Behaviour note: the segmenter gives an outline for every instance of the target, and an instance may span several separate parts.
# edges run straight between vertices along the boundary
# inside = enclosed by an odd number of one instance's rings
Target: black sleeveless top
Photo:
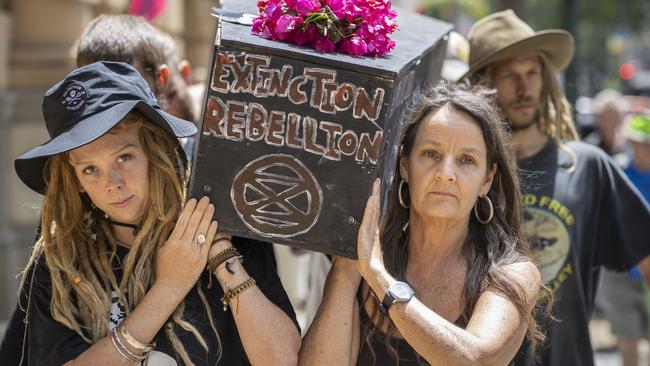
[[[430,364],[412,348],[404,338],[394,337],[388,336],[389,342],[396,350],[398,358],[389,350],[383,341],[386,334],[378,330],[376,334],[371,338],[370,342],[372,346],[372,351],[365,340],[364,325],[372,323],[364,307],[364,301],[362,293],[363,285],[363,281],[357,293],[359,305],[361,329],[361,341],[357,362],[357,366],[426,366]],[[464,329],[467,325],[468,321],[464,313],[453,323]]]

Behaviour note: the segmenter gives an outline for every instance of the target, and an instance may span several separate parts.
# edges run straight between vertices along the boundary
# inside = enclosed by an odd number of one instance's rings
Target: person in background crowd
[[[637,267],[629,272],[623,272],[603,271],[600,290],[598,296],[597,301],[611,324],[613,333],[618,337],[618,348],[622,358],[624,366],[637,366],[639,361],[639,343],[641,339],[647,339],[650,334],[650,321],[644,291],[643,281]],[[629,118],[622,131],[622,135],[630,145],[630,154],[623,169],[632,182],[640,191],[646,200],[650,202],[650,117],[642,115],[634,115]],[[649,242],[649,238],[644,238],[645,244]]]
[[[379,179],[375,182],[359,232],[357,245],[358,261],[337,257],[330,271],[320,308],[304,339],[299,361],[299,365],[421,365],[508,364],[526,335],[533,343],[540,338],[531,312],[540,294],[541,280],[539,272],[528,256],[528,246],[523,233],[520,197],[514,157],[507,144],[503,122],[494,104],[484,91],[468,91],[454,84],[442,83],[421,97],[405,124],[399,144],[399,164],[389,184],[386,216],[380,224]]]
[[[463,75],[467,72],[468,68],[469,44],[465,37],[454,31],[450,31],[447,48],[441,71],[441,78],[451,82],[455,82]]]
[[[520,170],[526,234],[533,248],[533,256],[541,271],[543,280],[554,292],[556,300],[552,314],[555,319],[541,320],[549,341],[537,349],[537,359],[531,357],[532,348],[525,345],[515,359],[515,365],[593,365],[593,357],[587,324],[591,316],[601,267],[624,271],[638,264],[646,282],[650,277],[650,244],[650,208],[616,163],[600,149],[578,141],[570,107],[555,76],[571,62],[574,49],[573,37],[566,31],[549,29],[536,32],[510,9],[489,15],[474,24],[467,35],[470,45],[470,69],[465,77],[471,83],[495,89],[497,103],[508,120],[512,134],[511,142]]]
[[[598,93],[593,99],[594,110],[596,118],[596,129],[587,135],[583,140],[588,143],[597,146],[611,156],[623,152],[624,142],[622,135],[622,123],[628,108],[626,101],[621,93],[612,89],[605,89]]]
[[[158,99],[163,109],[175,116],[199,124],[198,110],[188,91],[192,73],[191,64],[186,60],[181,60],[175,43],[172,37],[153,26],[143,18],[138,16],[118,14],[119,15],[100,15],[89,23],[80,37],[77,47],[76,63],[78,67],[99,61],[113,61],[129,63],[139,71],[147,82]],[[193,139],[182,138],[181,143],[188,156],[192,157]]]

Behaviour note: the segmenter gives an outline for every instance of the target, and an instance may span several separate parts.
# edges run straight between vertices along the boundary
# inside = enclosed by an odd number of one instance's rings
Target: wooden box
[[[392,35],[397,47],[387,56],[376,58],[320,53],[309,48],[263,39],[252,33],[250,26],[219,21],[202,123],[193,158],[194,163],[190,186],[191,195],[197,197],[207,194],[216,206],[216,216],[221,228],[233,234],[352,258],[356,258],[356,236],[373,180],[381,176],[386,183],[396,166],[397,144],[406,107],[417,92],[439,79],[450,25],[434,19],[396,8],[399,30]],[[224,9],[256,14],[255,4],[234,1],[223,4]]]

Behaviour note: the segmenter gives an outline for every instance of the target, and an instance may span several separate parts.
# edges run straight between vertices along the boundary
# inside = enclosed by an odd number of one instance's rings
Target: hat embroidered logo
[[[61,104],[69,111],[75,111],[81,108],[84,104],[87,98],[88,94],[85,88],[81,85],[77,83],[72,83],[64,89],[61,98]]]

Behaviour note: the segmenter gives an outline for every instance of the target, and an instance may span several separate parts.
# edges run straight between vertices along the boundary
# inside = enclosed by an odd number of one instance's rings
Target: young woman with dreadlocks
[[[15,160],[16,171],[27,187],[44,194],[41,235],[34,248],[22,282],[28,287],[26,359],[30,365],[130,365],[144,363],[151,365],[290,365],[296,363],[300,339],[293,310],[275,272],[273,257],[256,242],[233,239],[217,231],[217,222],[213,220],[214,208],[207,197],[186,200],[187,163],[177,138],[194,135],[197,131],[192,123],[163,112],[145,82],[134,68],[124,63],[99,62],[75,70],[45,94],[43,112],[51,139]]]

